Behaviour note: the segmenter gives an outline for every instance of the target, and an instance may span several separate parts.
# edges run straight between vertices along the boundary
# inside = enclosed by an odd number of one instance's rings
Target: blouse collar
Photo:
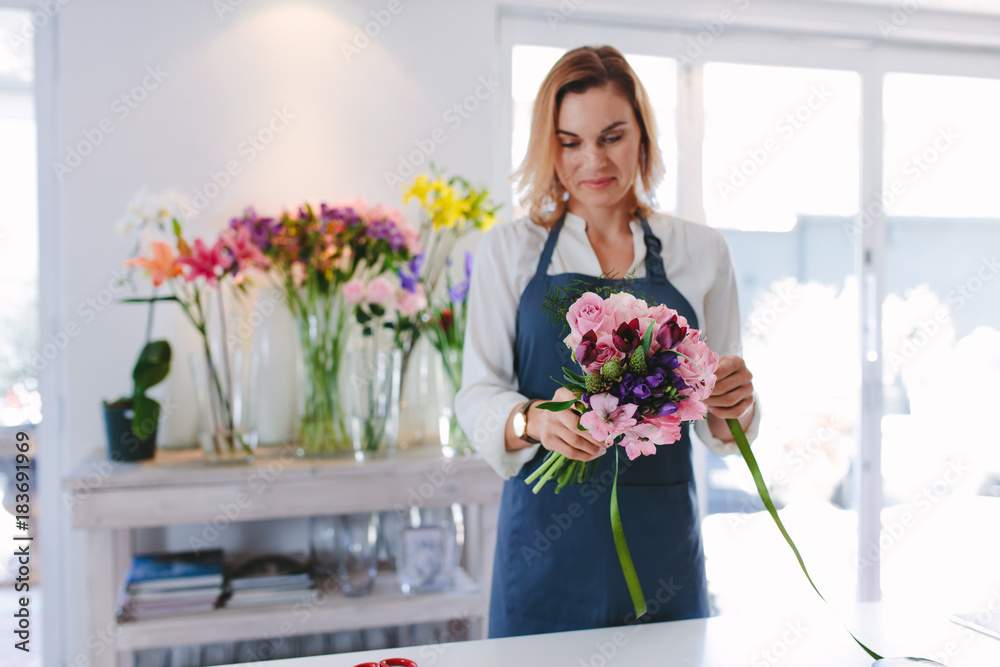
[[[575,232],[583,233],[586,229],[586,220],[580,216],[566,210],[564,225]],[[632,219],[629,224],[631,230],[634,235],[640,227],[640,224],[638,220]]]

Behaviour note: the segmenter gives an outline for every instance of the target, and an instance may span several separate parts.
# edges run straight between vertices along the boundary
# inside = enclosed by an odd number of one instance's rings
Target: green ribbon
[[[813,589],[822,600],[833,610],[833,607],[820,592],[809,574],[798,550],[785,528],[772,501],[760,471],[759,467],[751,450],[745,434],[737,419],[726,419],[727,423],[739,449],[750,471],[761,499],[785,540],[793,551],[799,565]],[[845,628],[858,645],[871,657],[876,660],[882,660],[882,656],[871,650],[854,635],[843,621],[841,621]]]
[[[612,492],[610,513],[615,545],[620,564],[633,602],[637,619],[643,616],[647,611],[645,599],[627,544],[623,531],[617,498],[618,460],[617,444],[611,453],[615,456],[615,477]]]

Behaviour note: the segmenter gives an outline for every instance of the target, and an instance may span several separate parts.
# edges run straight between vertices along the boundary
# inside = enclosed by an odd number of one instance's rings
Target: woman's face
[[[558,143],[556,158],[556,173],[572,199],[587,207],[611,207],[621,204],[631,192],[638,168],[640,145],[640,129],[632,108],[627,99],[611,85],[591,88],[581,93],[568,93],[563,96],[556,123],[556,139]]]

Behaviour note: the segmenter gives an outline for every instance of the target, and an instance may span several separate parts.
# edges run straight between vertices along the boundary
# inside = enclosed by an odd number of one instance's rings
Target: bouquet
[[[419,236],[397,209],[355,200],[331,204],[304,204],[295,212],[285,212],[277,219],[259,216],[252,207],[231,223],[232,229],[247,230],[253,243],[269,261],[296,323],[303,357],[303,390],[299,441],[302,454],[322,454],[352,449],[339,382],[346,349],[355,322],[367,339],[391,329],[393,347],[407,349],[413,336],[413,315],[427,306],[423,286],[410,275],[420,267],[421,247]]]
[[[571,331],[564,341],[572,351],[572,357],[581,367],[582,375],[565,368],[564,386],[575,394],[576,398],[568,401],[542,403],[538,408],[556,411],[573,408],[581,414],[580,427],[601,443],[624,446],[630,461],[641,455],[655,455],[657,446],[671,444],[680,439],[682,423],[703,419],[707,409],[703,401],[714,389],[718,355],[710,350],[697,329],[689,327],[686,318],[663,305],[651,306],[624,291],[604,298],[593,292],[585,292],[569,309],[566,316]],[[592,471],[592,462],[573,461],[553,451],[528,479],[536,493],[554,478],[558,479],[557,493],[567,484],[586,479]]]

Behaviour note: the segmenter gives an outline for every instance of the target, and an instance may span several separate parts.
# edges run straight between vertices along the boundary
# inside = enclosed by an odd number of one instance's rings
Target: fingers
[[[712,394],[725,394],[743,385],[752,386],[752,374],[745,366],[737,369],[733,369],[726,375],[716,374],[716,383]]]
[[[713,406],[707,400],[706,403],[711,413],[722,419],[737,419],[742,416],[745,411],[753,404],[753,396],[748,396],[732,405],[727,405]]]

